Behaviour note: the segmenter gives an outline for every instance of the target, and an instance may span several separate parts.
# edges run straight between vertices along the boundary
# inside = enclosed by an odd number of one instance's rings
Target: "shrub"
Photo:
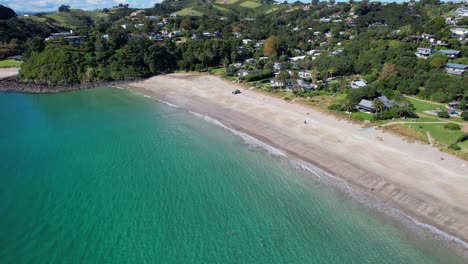
[[[450,147],[447,148],[454,150],[460,150],[461,149],[459,145],[458,147],[458,145],[454,143],[448,146]]]
[[[461,114],[461,118],[466,121],[468,121],[468,111],[463,111]]]
[[[257,81],[273,77],[274,75],[273,71],[269,70],[265,70],[263,71],[258,73],[246,75],[244,79],[246,82],[250,82]]]
[[[450,116],[448,112],[449,111],[441,111],[437,113],[437,116],[441,118],[450,118]]]
[[[465,133],[459,137],[457,141],[458,142],[463,142],[467,140],[468,140],[468,133]]]
[[[448,123],[444,125],[445,130],[446,129],[453,130],[460,130],[461,128],[461,126],[457,124],[453,123]]]
[[[329,109],[327,110],[331,110],[335,111],[339,109],[340,105],[336,104],[332,104],[327,107]]]

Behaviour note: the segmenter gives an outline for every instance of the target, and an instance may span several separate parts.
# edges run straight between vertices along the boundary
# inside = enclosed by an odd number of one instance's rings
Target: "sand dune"
[[[455,157],[443,153],[428,145],[417,143],[409,143],[396,136],[373,129],[364,129],[357,125],[318,112],[300,105],[291,103],[250,90],[245,90],[239,95],[232,95],[231,91],[240,87],[213,76],[190,74],[172,74],[157,77],[129,85],[132,90],[169,102],[185,109],[205,115],[218,120],[227,126],[248,134],[283,151],[290,157],[314,165],[329,173],[346,181],[350,186],[373,195],[387,204],[402,211],[421,222],[431,225],[468,243],[468,163]],[[376,138],[382,136],[383,142]]]

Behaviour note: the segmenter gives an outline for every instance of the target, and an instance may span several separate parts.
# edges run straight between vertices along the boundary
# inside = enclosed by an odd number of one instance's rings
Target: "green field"
[[[231,5],[236,3],[240,0],[225,0],[227,1],[221,0],[217,0],[217,3],[225,4],[229,4]]]
[[[203,13],[199,11],[195,10],[191,8],[185,8],[175,13],[181,16],[203,16]]]
[[[0,60],[0,68],[5,68],[20,67],[23,62],[18,61],[9,59],[5,59],[7,60]]]
[[[256,8],[262,5],[263,4],[256,2],[252,1],[248,0],[250,1],[246,1],[240,4],[240,6],[248,8]]]
[[[352,112],[351,116],[354,118],[361,120],[366,120],[370,121],[372,119],[373,115],[368,113],[358,111],[356,112]]]
[[[421,101],[413,98],[407,97],[406,97],[408,101],[412,103],[416,109],[416,113],[417,112],[421,113],[428,110],[446,110],[447,108],[442,104],[433,103]]]

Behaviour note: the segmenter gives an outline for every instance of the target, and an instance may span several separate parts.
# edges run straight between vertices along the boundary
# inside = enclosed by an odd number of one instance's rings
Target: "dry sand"
[[[2,79],[8,77],[17,75],[19,73],[19,69],[21,68],[0,68],[0,79]]]
[[[468,163],[425,144],[407,142],[396,136],[370,128],[366,129],[354,124],[328,116],[303,106],[291,103],[250,90],[245,90],[236,85],[213,76],[193,74],[172,74],[155,77],[129,86],[133,90],[176,105],[182,108],[214,118],[229,127],[248,134],[286,153],[289,157],[309,163],[343,180],[353,188],[371,194],[391,207],[396,208],[420,222],[431,225],[463,241],[468,243]],[[237,95],[230,94],[234,89],[241,89],[243,94]],[[376,139],[380,136],[384,141]]]

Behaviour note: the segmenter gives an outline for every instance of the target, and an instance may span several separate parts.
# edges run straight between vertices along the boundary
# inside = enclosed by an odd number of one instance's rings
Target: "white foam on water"
[[[244,142],[248,145],[252,147],[262,149],[266,151],[269,154],[273,156],[282,157],[288,157],[284,153],[277,149],[251,136],[247,134],[228,127],[222,123],[217,120],[205,115],[202,115],[198,113],[190,112],[196,116],[203,118],[206,121],[219,126],[230,131],[231,132],[236,135],[243,139]]]
[[[145,95],[143,96],[146,98],[153,98],[151,96]]]
[[[154,99],[169,106],[176,108],[181,108],[179,106],[169,103],[169,102],[158,99]]]
[[[124,88],[125,90],[125,88],[117,86],[114,86],[115,88],[123,90]]]

